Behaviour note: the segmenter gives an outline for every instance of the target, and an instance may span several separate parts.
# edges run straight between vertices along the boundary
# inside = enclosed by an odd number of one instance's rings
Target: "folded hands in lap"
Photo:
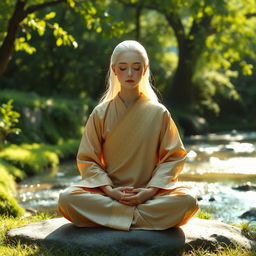
[[[101,188],[106,195],[118,201],[123,204],[131,206],[135,206],[144,202],[154,197],[154,196],[159,190],[159,189],[155,187],[143,188],[123,187],[119,187],[113,188],[110,186],[103,186]]]

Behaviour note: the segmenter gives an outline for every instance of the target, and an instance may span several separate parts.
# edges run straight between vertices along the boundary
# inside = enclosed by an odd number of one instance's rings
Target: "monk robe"
[[[81,181],[60,193],[58,208],[61,214],[77,226],[81,227],[104,226],[121,230],[137,229],[154,230],[161,230],[185,224],[194,214],[198,208],[196,199],[189,193],[189,189],[178,184],[177,179],[183,167],[186,153],[174,122],[165,106],[160,103],[153,102],[141,93],[139,98],[130,107],[126,107],[118,94],[111,100],[96,106],[89,117],[86,124],[77,155],[77,163],[81,176]],[[154,187],[159,188],[159,192],[151,199],[136,206],[125,205],[104,194],[100,187],[106,185],[116,187],[131,186],[135,188],[141,188]]]

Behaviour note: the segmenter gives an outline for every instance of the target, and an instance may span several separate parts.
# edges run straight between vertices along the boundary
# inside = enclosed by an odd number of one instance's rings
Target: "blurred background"
[[[187,164],[179,180],[192,188],[197,195],[202,210],[217,218],[229,223],[236,223],[246,219],[255,220],[256,216],[256,116],[256,86],[255,82],[256,50],[256,5],[254,0],[211,1],[207,0],[147,0],[143,1],[131,0],[97,0],[93,1],[73,0],[57,0],[53,1],[39,0],[1,0],[0,5],[0,198],[3,203],[0,207],[0,214],[18,216],[30,212],[40,211],[56,213],[56,205],[59,191],[80,179],[76,166],[75,158],[82,133],[88,116],[106,88],[105,80],[109,65],[110,56],[115,46],[120,42],[127,39],[137,40],[143,44],[149,55],[153,85],[163,104],[168,107],[178,127],[188,153]]]

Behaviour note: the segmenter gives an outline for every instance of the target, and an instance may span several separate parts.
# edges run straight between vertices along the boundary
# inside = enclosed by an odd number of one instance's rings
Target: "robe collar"
[[[133,103],[133,104],[127,107],[121,98],[119,94],[121,92],[117,92],[119,93],[115,96],[115,100],[117,101],[119,105],[122,105],[122,108],[125,110],[127,110],[131,108],[141,102],[146,100],[148,98],[141,92],[140,91],[140,95]]]

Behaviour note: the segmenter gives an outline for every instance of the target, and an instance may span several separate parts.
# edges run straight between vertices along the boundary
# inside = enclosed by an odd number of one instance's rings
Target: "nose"
[[[132,75],[132,68],[128,68],[128,76],[131,77]]]

